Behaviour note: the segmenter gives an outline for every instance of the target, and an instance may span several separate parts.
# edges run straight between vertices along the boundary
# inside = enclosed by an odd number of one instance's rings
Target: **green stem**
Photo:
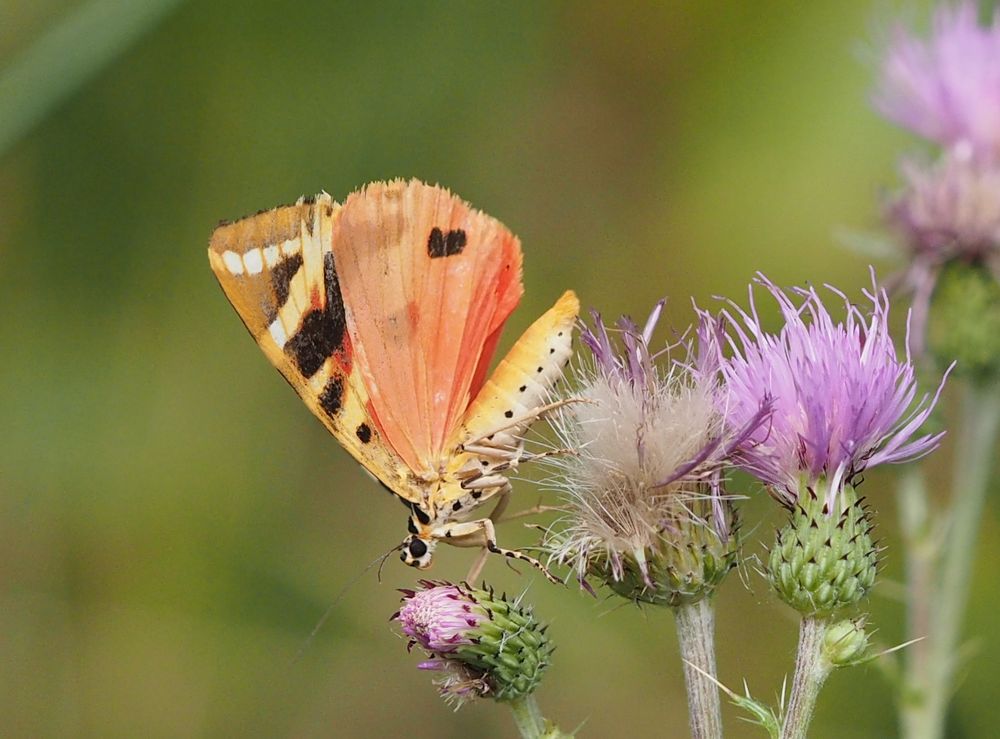
[[[927,482],[921,467],[914,465],[904,469],[900,475],[898,495],[899,524],[903,537],[906,561],[906,641],[920,639],[906,648],[906,694],[925,692],[920,683],[927,677],[927,664],[930,658],[930,643],[926,638],[931,629],[931,614],[934,604],[934,573],[938,550],[938,531],[930,522]]]
[[[904,734],[909,739],[939,739],[943,734],[948,703],[952,693],[963,620],[969,595],[981,514],[991,476],[992,461],[1000,423],[1000,385],[981,386],[970,383],[964,389],[959,425],[955,447],[955,466],[953,474],[953,494],[947,534],[943,539],[939,575],[934,582],[936,591],[929,598],[931,603],[926,660],[916,686],[916,693],[903,706]]]
[[[533,693],[509,702],[517,727],[523,739],[541,739],[545,736],[546,728],[545,722]]]
[[[814,617],[804,617],[801,621],[795,670],[789,703],[781,731],[781,739],[806,739],[808,727],[813,713],[818,695],[833,666],[823,655],[823,646],[828,620]]]
[[[931,524],[926,478],[921,468],[915,465],[905,469],[900,475],[898,493],[898,508],[900,528],[903,537],[906,572],[906,640],[914,642],[904,651],[904,672],[901,684],[900,727],[902,736],[916,736],[910,722],[917,720],[921,713],[917,708],[927,694],[931,641],[926,638],[931,630],[932,614],[936,589],[934,579],[938,553],[938,529]]]
[[[714,609],[708,597],[694,603],[679,606],[674,609],[675,619],[687,690],[690,728],[693,739],[722,739],[721,710],[718,685],[713,679],[716,675],[716,666],[714,642]]]

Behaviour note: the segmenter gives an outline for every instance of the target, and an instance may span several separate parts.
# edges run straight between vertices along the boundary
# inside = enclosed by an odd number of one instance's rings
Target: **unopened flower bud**
[[[823,657],[831,664],[835,666],[847,666],[853,664],[863,657],[868,647],[868,637],[864,629],[863,621],[846,619],[834,623],[827,627],[824,637],[822,649]]]

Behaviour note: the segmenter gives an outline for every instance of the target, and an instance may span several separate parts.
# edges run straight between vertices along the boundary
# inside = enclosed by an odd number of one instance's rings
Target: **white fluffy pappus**
[[[661,300],[642,331],[628,319],[619,320],[616,341],[596,313],[594,330],[583,326],[580,337],[590,351],[579,353],[566,395],[580,400],[563,407],[550,421],[562,445],[575,453],[549,459],[552,474],[545,483],[560,494],[564,514],[554,525],[547,540],[551,561],[571,566],[580,580],[597,570],[620,582],[634,566],[646,588],[657,588],[650,559],[702,548],[706,537],[728,548],[733,518],[731,501],[721,490],[721,473],[734,439],[724,433],[722,391],[716,373],[695,356],[693,342],[683,340],[658,352],[650,352],[649,342],[663,305]]]

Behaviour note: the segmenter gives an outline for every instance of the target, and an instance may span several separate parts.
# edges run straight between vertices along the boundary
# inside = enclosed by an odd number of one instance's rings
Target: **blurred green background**
[[[895,181],[896,156],[916,143],[875,116],[868,104],[877,39],[891,14],[878,2],[463,3],[89,2],[0,2],[0,208],[0,710],[2,736],[512,736],[508,712],[487,702],[450,713],[386,621],[417,573],[390,559],[380,584],[371,570],[347,594],[299,661],[294,654],[340,589],[404,534],[405,514],[361,472],[301,404],[248,337],[208,270],[205,248],[214,223],[325,189],[337,199],[369,180],[409,175],[440,182],[509,225],[524,241],[526,297],[509,324],[504,347],[568,286],[607,315],[641,314],[666,294],[673,326],[689,323],[691,295],[705,306],[718,294],[742,298],[756,269],[781,283],[832,282],[857,296],[871,258],[840,247],[840,230],[877,231],[879,191]],[[508,593],[526,589],[560,647],[538,700],[567,730],[586,720],[581,737],[686,735],[684,695],[670,613],[622,607],[490,562],[485,576]],[[758,698],[774,699],[792,665],[797,623],[751,570],[746,587],[733,576],[718,596],[720,678],[736,689],[745,676]],[[986,514],[968,629],[981,639],[955,703],[950,736],[989,736],[1000,682],[1000,651],[995,624],[1000,582],[989,574],[1000,544],[995,507]],[[835,673],[821,697],[813,737],[886,737],[895,735],[891,690],[876,666]],[[879,470],[866,481],[887,550],[883,584],[869,602],[880,641],[889,645],[902,636],[901,573],[891,471]],[[772,502],[755,493],[745,508],[750,552],[759,554],[779,518]],[[445,548],[432,575],[462,578],[472,553]],[[729,737],[760,736],[726,707]],[[513,523],[501,535],[507,545],[532,543],[532,533]],[[943,480],[951,451],[947,445],[928,463]],[[521,480],[515,502],[534,505],[538,488]],[[910,3],[911,16],[926,18],[926,3]]]

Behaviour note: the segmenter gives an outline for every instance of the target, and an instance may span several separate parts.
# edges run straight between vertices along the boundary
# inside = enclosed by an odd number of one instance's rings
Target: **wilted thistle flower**
[[[767,415],[764,401],[737,431],[726,433],[720,412],[719,383],[708,351],[696,357],[689,342],[674,347],[684,354],[683,361],[671,360],[668,347],[657,354],[649,346],[664,303],[659,302],[642,330],[626,317],[618,322],[618,342],[595,312],[595,327],[581,329],[581,339],[590,351],[576,369],[573,396],[583,401],[567,405],[552,423],[562,444],[575,454],[552,459],[557,475],[550,481],[563,498],[565,512],[547,541],[554,562],[570,564],[583,584],[590,575],[608,584],[615,592],[631,600],[677,606],[709,596],[736,562],[737,530],[732,500],[723,493],[721,473],[727,454]],[[712,336],[704,325],[700,334]]]
[[[722,361],[721,372],[729,391],[725,422],[732,428],[742,428],[764,401],[773,403],[769,424],[752,432],[749,441],[734,452],[734,461],[766,483],[770,493],[792,513],[790,523],[780,531],[768,565],[771,582],[783,599],[804,614],[827,613],[857,601],[873,586],[877,558],[870,534],[868,511],[861,505],[854,488],[865,469],[884,463],[899,463],[919,458],[937,447],[942,434],[916,435],[938,399],[925,396],[914,405],[918,388],[909,354],[899,358],[888,331],[889,305],[887,294],[875,286],[873,273],[873,289],[864,293],[872,305],[867,316],[841,293],[830,288],[845,307],[845,320],[836,323],[814,289],[796,289],[790,295],[760,275],[757,280],[777,302],[784,324],[778,333],[766,332],[758,315],[751,286],[749,313],[734,305],[722,314],[728,319],[731,356]]]
[[[498,597],[492,589],[477,589],[467,585],[421,580],[418,590],[403,590],[403,605],[393,618],[400,623],[402,632],[410,639],[408,647],[420,646],[431,657],[418,665],[419,669],[439,672],[440,676],[436,683],[442,696],[448,701],[457,705],[477,697],[488,696],[500,701],[512,701],[530,694],[537,688],[554,648],[546,635],[546,629],[518,599],[510,600],[505,594]]]
[[[880,81],[874,101],[879,111],[889,119],[946,148],[968,149],[978,157],[997,158],[1000,154],[1000,25],[995,14],[991,26],[979,25],[977,3],[966,0],[955,4],[942,4],[936,13],[931,36],[926,42],[901,27],[896,29],[883,60]]]

